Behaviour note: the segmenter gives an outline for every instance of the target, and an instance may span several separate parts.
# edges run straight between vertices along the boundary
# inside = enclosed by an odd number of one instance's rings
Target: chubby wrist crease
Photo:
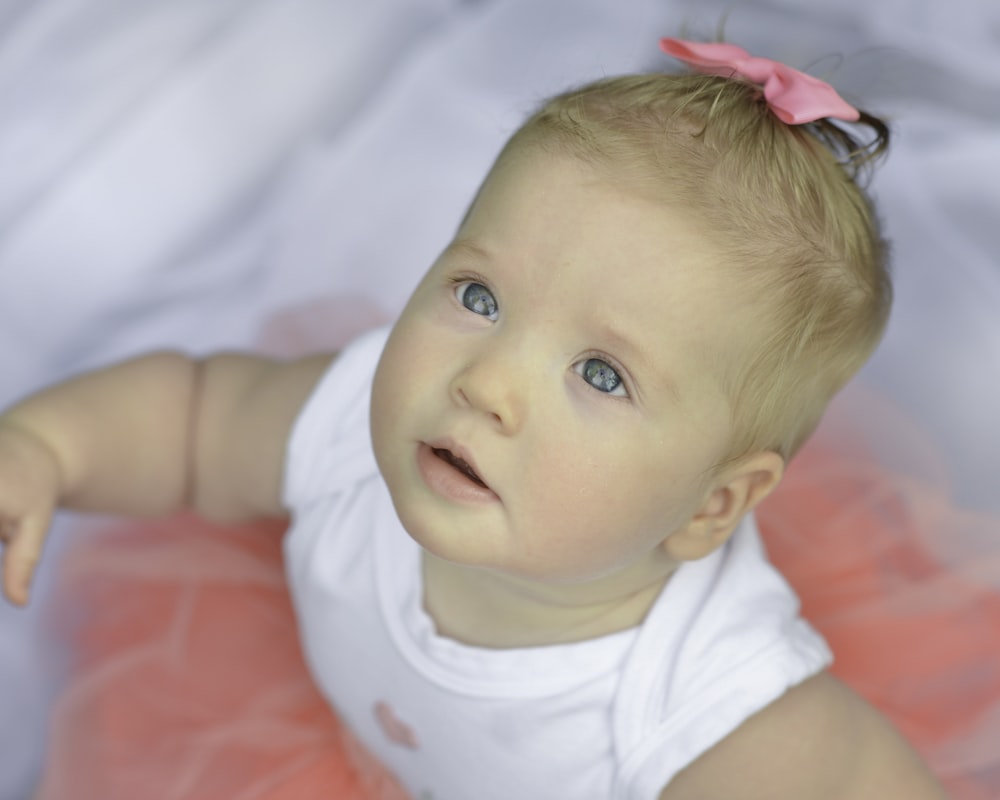
[[[15,415],[0,416],[0,427],[9,433],[13,433],[24,442],[28,442],[33,449],[43,452],[47,457],[52,471],[54,475],[59,497],[63,499],[69,490],[69,484],[66,467],[56,447],[51,444],[48,439],[31,424],[20,419]]]

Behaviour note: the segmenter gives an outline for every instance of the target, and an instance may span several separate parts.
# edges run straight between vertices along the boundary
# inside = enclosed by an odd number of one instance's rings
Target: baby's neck
[[[602,581],[600,586],[540,586],[486,570],[453,564],[423,552],[424,606],[439,635],[473,646],[498,649],[541,646],[589,640],[635,627],[643,621],[671,574],[645,575],[639,580]]]

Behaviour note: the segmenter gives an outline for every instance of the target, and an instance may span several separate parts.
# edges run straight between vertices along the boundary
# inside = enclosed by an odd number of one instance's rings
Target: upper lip
[[[482,483],[492,490],[490,483],[484,476],[471,452],[463,446],[450,437],[442,437],[425,443],[433,450],[447,450],[453,455],[465,462],[473,471]]]

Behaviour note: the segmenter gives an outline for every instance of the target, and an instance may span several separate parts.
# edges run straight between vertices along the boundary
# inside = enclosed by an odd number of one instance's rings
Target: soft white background
[[[198,352],[253,343],[263,320],[276,311],[337,292],[363,296],[371,307],[392,314],[446,240],[495,151],[536,100],[571,83],[637,68],[674,68],[656,49],[657,37],[688,32],[710,37],[728,6],[727,36],[751,50],[831,78],[850,100],[891,118],[897,133],[893,154],[873,184],[894,246],[898,303],[886,342],[862,377],[913,413],[945,456],[963,503],[999,510],[1000,301],[1000,5],[990,0],[747,0],[734,4],[708,0],[8,0],[0,0],[0,402],[5,403],[57,377],[141,350],[170,345]],[[26,797],[39,763],[53,654],[41,652],[38,603],[26,612],[0,606],[0,800]],[[43,601],[68,524],[62,521],[37,593]]]

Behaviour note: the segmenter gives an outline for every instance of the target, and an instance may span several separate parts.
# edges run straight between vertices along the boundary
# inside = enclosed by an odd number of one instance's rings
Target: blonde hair
[[[541,146],[578,156],[623,184],[685,209],[711,233],[714,247],[726,255],[723,265],[742,286],[762,336],[724,365],[722,383],[732,409],[734,441],[722,466],[753,452],[771,450],[789,459],[813,431],[830,399],[866,361],[875,348],[887,323],[892,291],[886,264],[887,252],[873,208],[858,179],[888,145],[888,129],[882,121],[863,112],[861,122],[877,134],[871,144],[862,147],[852,133],[827,119],[801,127],[784,124],[769,110],[758,87],[739,80],[701,75],[649,74],[601,80],[550,99],[515,133],[497,161],[523,146]]]

